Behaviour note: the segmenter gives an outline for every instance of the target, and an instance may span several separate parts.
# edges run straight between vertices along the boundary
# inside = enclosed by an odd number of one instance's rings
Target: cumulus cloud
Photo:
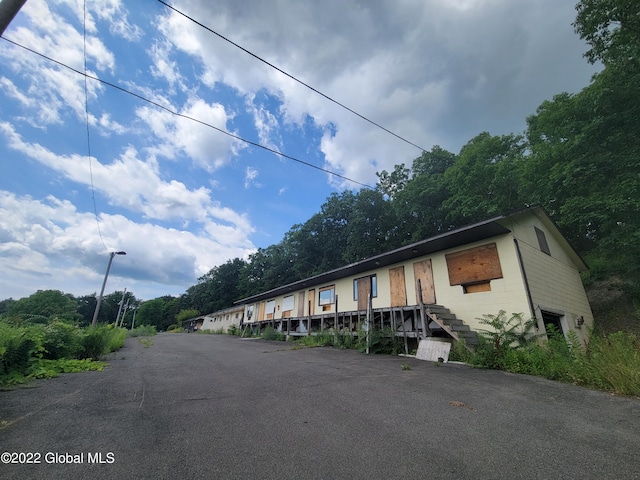
[[[158,164],[152,157],[146,161],[139,159],[136,150],[130,147],[116,160],[109,164],[103,164],[93,159],[90,167],[88,159],[77,155],[58,155],[42,146],[25,142],[9,123],[0,121],[0,129],[5,135],[11,148],[20,152],[48,167],[62,174],[67,178],[77,183],[91,186],[109,198],[111,203],[135,213],[139,213],[148,218],[161,220],[192,219],[204,224],[216,221],[225,223],[242,230],[247,236],[253,230],[246,217],[222,206],[212,199],[210,190],[203,187],[191,190],[182,183],[175,180],[166,181],[160,180]]]
[[[572,29],[573,5],[553,0],[540,0],[523,4],[502,0],[491,1],[461,0],[450,2],[439,0],[398,4],[392,0],[365,4],[336,1],[298,3],[294,9],[287,2],[223,1],[212,4],[203,0],[175,1],[175,6],[252,52],[421,147],[429,149],[436,143],[457,153],[462,144],[485,129],[497,134],[522,131],[525,118],[543,101],[564,90],[576,91],[583,87],[591,69],[580,56],[580,42]],[[421,151],[387,134],[338,107],[175,13],[168,13],[158,21],[166,35],[178,50],[193,56],[201,65],[207,85],[226,84],[251,99],[262,88],[281,99],[283,119],[299,125],[309,116],[321,127],[332,126],[333,134],[324,136],[322,147],[328,166],[359,181],[375,182],[375,170],[392,168],[401,159],[418,157]],[[261,116],[255,116],[258,130],[265,125]],[[576,52],[568,63],[567,51]],[[558,73],[550,78],[548,70]]]
[[[248,166],[245,171],[245,180],[244,184],[245,188],[250,188],[254,186],[260,187],[260,185],[256,180],[259,174],[258,170],[252,167]]]
[[[46,289],[65,284],[63,289],[77,295],[90,294],[93,285],[98,289],[109,251],[126,250],[127,258],[119,259],[116,275],[125,278],[135,279],[139,291],[151,291],[149,283],[173,286],[176,291],[182,291],[215,266],[225,262],[228,258],[245,257],[254,250],[242,229],[223,227],[223,233],[216,235],[201,235],[148,223],[136,223],[120,215],[100,214],[99,225],[92,213],[78,211],[71,202],[50,196],[41,200],[0,190],[0,268],[7,274],[2,277],[12,281],[1,286],[4,298],[28,295],[36,290],[23,291],[19,285],[28,283],[30,290],[35,285]],[[61,264],[68,265],[60,270]]]
[[[167,111],[145,106],[137,109],[137,116],[146,123],[160,142],[152,150],[169,158],[174,158],[181,153],[193,160],[196,165],[210,172],[228,163],[235,153],[244,147],[244,143],[224,133],[228,132],[227,123],[230,118],[223,105],[216,103],[209,104],[201,99],[192,99],[177,112],[189,119],[174,115]],[[199,120],[204,123],[194,122],[188,118]]]

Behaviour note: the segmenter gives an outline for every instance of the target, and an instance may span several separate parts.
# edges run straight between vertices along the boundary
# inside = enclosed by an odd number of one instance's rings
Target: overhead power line
[[[246,139],[203,121],[193,117],[175,111],[162,104],[158,103],[118,85],[88,74],[23,45],[5,37],[0,37],[4,40],[16,46],[24,49],[45,59],[87,78],[101,83],[115,89],[128,94],[165,111],[175,116],[187,119],[217,131],[242,142],[263,149],[279,156],[293,161],[342,179],[372,190],[371,186],[357,181],[345,176],[284,153],[256,142]]]
[[[86,0],[83,3],[83,56],[84,78],[84,93],[85,115],[87,146],[87,151],[89,167],[89,174],[94,213],[99,237],[105,250],[108,250],[105,243],[102,233],[99,218],[97,207],[93,175],[93,168],[92,164],[90,126],[89,116],[88,83],[86,74],[87,68],[87,49],[86,26],[86,19],[87,13]]]
[[[281,73],[289,78],[302,85],[328,100],[375,126],[390,134],[404,142],[413,146],[424,152],[428,151],[427,150],[381,125],[325,94],[315,88],[283,70],[219,33],[172,6],[163,0],[157,0],[163,5],[220,38],[240,49],[251,56]]]

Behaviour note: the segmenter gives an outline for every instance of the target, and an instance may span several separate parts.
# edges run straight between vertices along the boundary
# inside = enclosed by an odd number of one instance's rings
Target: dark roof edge
[[[444,239],[461,235],[475,230],[479,231],[495,223],[496,234],[505,233],[511,231],[506,227],[497,223],[509,216],[500,215],[483,221],[461,227],[387,252],[380,254],[310,277],[241,299],[233,303],[237,305],[274,297],[290,291],[296,291],[309,284],[316,285],[335,278],[338,273],[351,271],[356,274],[362,266],[361,272],[394,263],[390,262],[386,263],[382,260],[401,257],[403,253],[410,252],[435,243]],[[422,256],[437,250],[427,251],[413,256],[415,257]],[[487,238],[487,235],[480,235],[477,240]],[[527,211],[532,209],[523,209]]]

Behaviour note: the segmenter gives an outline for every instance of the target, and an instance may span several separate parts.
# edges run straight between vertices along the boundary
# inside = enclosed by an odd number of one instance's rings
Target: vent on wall
[[[547,255],[551,255],[550,249],[544,232],[536,227],[534,227],[535,232],[537,237],[539,246],[541,251]]]

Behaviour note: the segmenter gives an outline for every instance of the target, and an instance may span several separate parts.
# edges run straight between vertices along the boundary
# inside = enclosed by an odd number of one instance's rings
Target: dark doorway
[[[555,332],[560,334],[564,334],[561,322],[562,315],[544,311],[541,311],[542,315],[543,321],[547,335],[549,335]]]

